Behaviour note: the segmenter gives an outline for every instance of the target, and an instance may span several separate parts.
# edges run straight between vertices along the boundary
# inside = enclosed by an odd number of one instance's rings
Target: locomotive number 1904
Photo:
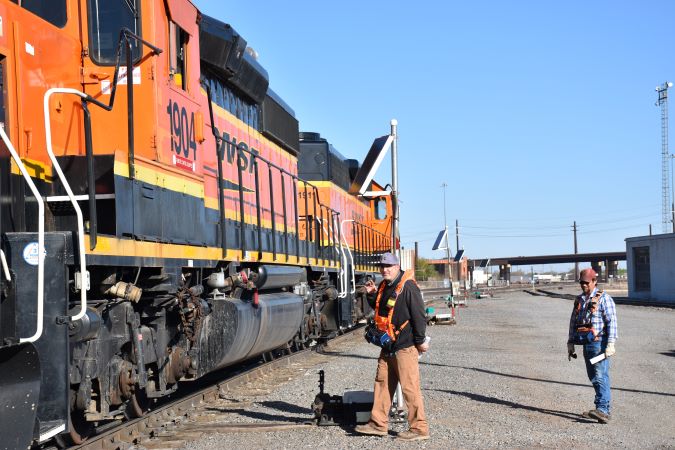
[[[194,112],[188,113],[185,107],[182,107],[177,103],[170,99],[166,110],[169,117],[171,133],[171,150],[180,156],[196,160],[197,143],[195,139],[194,118]]]

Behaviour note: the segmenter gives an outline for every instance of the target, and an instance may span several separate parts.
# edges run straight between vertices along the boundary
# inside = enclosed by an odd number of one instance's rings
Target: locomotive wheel
[[[76,445],[81,445],[90,437],[95,433],[94,423],[86,421],[83,411],[71,411],[71,426],[69,432],[55,436],[55,440],[59,448],[67,448]]]
[[[135,369],[130,363],[125,362],[120,372],[119,379],[119,388],[121,396],[127,399],[125,405],[124,414],[127,419],[132,419],[142,417],[148,409],[149,403],[145,390],[140,388],[137,384],[137,377]]]
[[[143,416],[149,409],[149,400],[146,394],[144,389],[140,389],[137,385],[135,390],[126,404],[125,411],[125,416],[129,419],[139,418]]]

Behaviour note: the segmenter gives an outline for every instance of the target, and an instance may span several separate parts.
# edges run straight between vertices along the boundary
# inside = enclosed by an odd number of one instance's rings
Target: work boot
[[[397,438],[404,441],[413,441],[426,440],[430,438],[429,434],[422,434],[414,431],[408,430],[409,431],[405,431],[398,433]]]
[[[358,433],[367,435],[388,436],[388,430],[384,429],[379,429],[375,427],[369,422],[368,423],[356,426],[354,431]]]
[[[596,409],[589,411],[588,413],[591,418],[596,419],[599,423],[604,424],[606,424],[610,422],[611,418],[612,417],[608,414]]]

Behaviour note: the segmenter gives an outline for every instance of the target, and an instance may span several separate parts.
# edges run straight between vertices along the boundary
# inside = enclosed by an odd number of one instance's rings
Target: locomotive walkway
[[[586,448],[591,445],[613,448],[672,448],[675,442],[675,338],[672,331],[675,310],[662,308],[618,305],[619,333],[616,356],[612,358],[613,422],[606,426],[582,418],[579,413],[592,407],[593,392],[580,359],[568,363],[565,346],[568,318],[572,303],[567,299],[531,296],[523,292],[510,292],[498,297],[470,301],[469,307],[459,309],[457,325],[428,327],[432,347],[430,353],[421,359],[422,386],[432,439],[415,445],[425,448],[483,448],[506,447]],[[350,427],[300,426],[313,416],[309,407],[318,391],[318,370],[323,369],[326,375],[326,393],[340,395],[347,390],[372,390],[377,354],[375,347],[357,339],[334,346],[329,353],[316,360],[316,366],[300,366],[271,382],[255,381],[242,390],[229,393],[207,410],[185,420],[190,425],[175,433],[139,443],[138,448],[184,448],[188,449],[241,448],[413,448],[395,440],[395,432],[404,428],[394,424],[388,438],[356,436]],[[200,423],[212,423],[200,430]]]

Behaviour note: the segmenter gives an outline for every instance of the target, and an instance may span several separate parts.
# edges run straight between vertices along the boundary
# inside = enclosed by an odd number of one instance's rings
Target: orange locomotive
[[[369,313],[361,285],[375,274],[377,255],[392,248],[392,206],[385,189],[373,182],[368,200],[348,193],[359,165],[342,157],[316,133],[300,133],[293,110],[269,88],[269,76],[234,28],[203,14],[188,0],[1,0],[0,5],[0,223],[2,228],[0,328],[0,434],[8,447],[24,447],[54,439],[60,444],[84,442],[96,424],[142,414],[151,401],[175,392],[181,380],[196,379],[219,368],[331,337]]]

